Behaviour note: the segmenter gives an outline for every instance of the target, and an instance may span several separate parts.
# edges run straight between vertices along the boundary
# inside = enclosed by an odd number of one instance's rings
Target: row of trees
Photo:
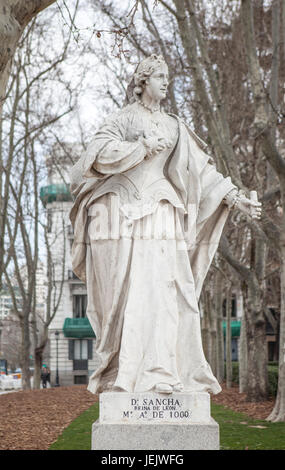
[[[275,0],[270,2],[235,1],[212,2],[181,0],[151,2],[146,0],[136,2],[138,9],[136,19],[140,27],[128,27],[129,17],[114,1],[102,6],[100,1],[93,0],[93,6],[105,16],[108,26],[117,31],[128,31],[128,35],[120,45],[121,55],[125,55],[126,71],[130,62],[136,63],[144,57],[154,52],[162,54],[169,66],[170,78],[169,100],[165,105],[168,110],[182,115],[209,145],[209,151],[214,155],[217,167],[225,176],[230,175],[234,183],[248,194],[251,189],[257,189],[258,195],[263,204],[263,216],[260,224],[235,213],[231,218],[224,233],[214,265],[206,281],[201,301],[203,310],[207,311],[210,296],[210,327],[212,335],[220,341],[212,341],[211,363],[218,376],[222,374],[217,365],[221,356],[221,303],[223,298],[227,298],[233,288],[242,292],[244,307],[243,331],[245,335],[241,352],[241,383],[249,401],[264,400],[268,395],[266,323],[269,322],[279,338],[279,384],[276,405],[269,419],[285,420],[285,367],[284,362],[285,326],[284,295],[285,291],[284,266],[285,261],[284,242],[285,231],[284,158],[282,151],[285,136],[284,117],[284,91],[285,69],[284,34],[285,1]],[[106,91],[113,100],[114,106],[121,105],[119,92],[120,86],[126,90],[124,75],[113,66],[114,60],[104,54],[102,61],[113,76],[112,85]],[[269,308],[273,308],[280,315],[275,317]],[[117,81],[117,90],[113,85]]]
[[[18,39],[12,63],[7,63],[3,78],[6,83],[6,89],[2,88],[1,114],[0,125],[1,206],[1,241],[0,252],[1,282],[9,292],[12,299],[13,317],[20,333],[20,363],[24,388],[30,388],[30,354],[34,360],[34,387],[39,389],[43,353],[48,341],[48,328],[57,311],[62,293],[62,282],[58,287],[58,264],[60,265],[61,279],[64,280],[65,266],[65,249],[61,259],[55,259],[53,252],[54,239],[50,236],[48,224],[40,197],[40,187],[46,185],[48,170],[46,164],[49,155],[49,166],[56,166],[56,149],[64,119],[73,112],[79,90],[78,82],[74,80],[71,84],[62,73],[61,67],[68,54],[72,36],[72,30],[62,36],[61,32],[57,30],[57,35],[63,39],[59,46],[53,43],[55,36],[51,30],[52,18],[58,13],[55,9],[46,16],[34,17],[39,10],[52,2],[29,2],[34,4],[30,21]],[[3,5],[3,19],[7,17],[4,32],[12,22],[11,15],[17,15],[13,20],[21,21],[18,15],[26,13],[28,8],[27,2],[18,2],[14,9],[8,9],[8,5]],[[44,307],[38,304],[43,301],[40,297],[37,272],[45,260],[46,293],[44,301]],[[65,230],[65,222],[63,218],[61,230]],[[74,14],[78,11],[75,4]],[[51,43],[46,47],[47,39]]]
[[[94,9],[94,24],[101,24],[91,30],[91,39],[85,42],[83,54],[90,58],[94,54],[101,74],[94,81],[93,92],[100,100],[104,99],[104,114],[123,105],[126,96],[128,79],[136,63],[144,57],[154,52],[162,54],[169,66],[170,76],[169,96],[165,106],[169,111],[180,114],[208,144],[218,169],[226,176],[230,175],[234,183],[246,192],[255,188],[263,205],[263,215],[260,223],[235,214],[230,218],[201,299],[202,309],[209,312],[212,337],[220,338],[222,298],[230,298],[232,289],[239,290],[243,294],[244,312],[243,326],[245,347],[240,363],[242,387],[250,401],[263,400],[268,396],[266,322],[270,322],[274,330],[279,333],[279,384],[275,408],[269,420],[285,420],[285,367],[284,358],[285,330],[285,162],[282,153],[285,137],[284,112],[285,51],[284,41],[285,0],[262,1],[237,0],[208,3],[203,0],[138,0],[124,3],[87,0],[85,5]],[[1,233],[5,233],[13,247],[21,234],[23,248],[34,254],[30,259],[30,290],[35,291],[33,277],[37,238],[33,235],[33,250],[27,242],[29,238],[19,220],[25,220],[22,203],[28,196],[19,196],[22,187],[28,189],[36,202],[39,170],[27,172],[28,166],[36,169],[36,150],[45,146],[44,130],[58,122],[63,112],[57,113],[52,100],[51,115],[45,122],[43,108],[38,109],[35,121],[44,123],[41,128],[33,123],[30,90],[26,64],[27,50],[21,60],[21,51],[33,30],[35,15],[53,1],[39,1],[15,2],[19,8],[11,8],[11,2],[2,2],[5,7],[6,29],[4,22],[0,24],[0,40],[1,48],[0,81],[2,102],[11,100],[9,121],[17,129],[20,124],[24,130],[19,144],[13,136],[10,148],[11,160],[1,160],[6,182],[1,189]],[[47,66],[46,57],[37,64],[39,78],[38,97],[45,86],[44,77],[66,60],[68,47],[64,47],[54,68]],[[65,43],[75,42],[78,48],[83,32],[76,25],[76,18],[69,14],[70,26],[64,35]],[[8,250],[3,244],[0,250],[1,273],[6,273],[10,262],[17,256],[17,248]],[[217,358],[221,356],[221,342],[212,340],[211,361],[218,377],[223,377]],[[20,168],[18,175],[30,174],[29,180],[17,178],[17,191],[13,190],[13,164]],[[67,88],[71,93],[71,109],[76,92],[71,80]],[[35,226],[37,210],[30,207],[28,213]],[[23,79],[15,78],[13,72],[18,63]],[[11,137],[14,131],[2,125],[2,131]],[[36,64],[38,52],[33,43],[32,53]],[[32,312],[33,300],[27,300],[27,311]],[[279,313],[279,318],[272,317],[271,306]],[[85,147],[86,137],[84,132],[78,132]],[[43,37],[48,34],[48,26],[39,34]],[[14,65],[12,70],[8,61],[14,56]],[[9,140],[1,138],[3,148]],[[60,74],[55,72],[56,80],[60,83]],[[13,203],[8,202],[7,195],[13,198]],[[16,23],[22,27],[11,28]],[[4,155],[10,155],[7,147]],[[34,87],[35,78],[30,78]],[[73,2],[69,2],[70,13]],[[23,297],[27,290],[23,288]]]

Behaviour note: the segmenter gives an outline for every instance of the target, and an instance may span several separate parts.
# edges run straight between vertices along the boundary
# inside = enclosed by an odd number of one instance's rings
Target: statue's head
[[[141,61],[138,66],[134,74],[134,84],[135,86],[133,92],[134,98],[137,100],[142,98],[144,92],[149,94],[154,97],[160,100],[165,98],[167,90],[168,82],[168,68],[166,63],[162,56],[153,54],[152,55]]]

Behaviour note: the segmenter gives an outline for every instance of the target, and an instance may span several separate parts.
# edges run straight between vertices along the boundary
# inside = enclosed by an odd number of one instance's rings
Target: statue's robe
[[[205,144],[176,115],[177,139],[164,168],[165,176],[177,193],[184,208],[178,219],[170,214],[168,224],[179,228],[183,235],[177,240],[136,239],[134,235],[139,220],[133,221],[131,236],[90,242],[90,214],[98,201],[110,211],[111,195],[106,189],[113,175],[120,175],[144,161],[146,149],[131,130],[143,127],[142,117],[136,112],[134,104],[107,119],[71,172],[71,189],[75,198],[70,217],[74,230],[74,240],[72,248],[73,271],[87,286],[88,301],[87,314],[96,336],[96,350],[101,362],[99,367],[90,378],[88,389],[95,394],[114,386],[130,392],[151,390],[157,383],[183,384],[185,391],[206,391],[218,393],[221,389],[203,353],[198,303],[203,283],[217,248],[229,211],[223,199],[235,187],[229,177],[225,178],[216,169],[211,158],[205,152]],[[155,213],[144,216],[150,218],[162,211],[166,201],[161,201]],[[127,221],[120,216],[123,224]]]

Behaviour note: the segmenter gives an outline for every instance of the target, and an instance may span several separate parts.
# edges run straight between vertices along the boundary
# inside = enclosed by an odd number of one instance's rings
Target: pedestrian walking
[[[47,366],[45,365],[42,367],[41,378],[43,388],[47,388],[47,382],[51,383],[50,382],[50,372]]]

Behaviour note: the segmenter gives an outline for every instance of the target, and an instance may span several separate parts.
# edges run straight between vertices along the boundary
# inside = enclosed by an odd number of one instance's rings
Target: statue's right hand
[[[162,137],[155,135],[150,135],[152,136],[140,138],[143,144],[144,144],[147,150],[147,157],[150,157],[155,155],[159,153],[170,146],[170,143],[163,137]]]

